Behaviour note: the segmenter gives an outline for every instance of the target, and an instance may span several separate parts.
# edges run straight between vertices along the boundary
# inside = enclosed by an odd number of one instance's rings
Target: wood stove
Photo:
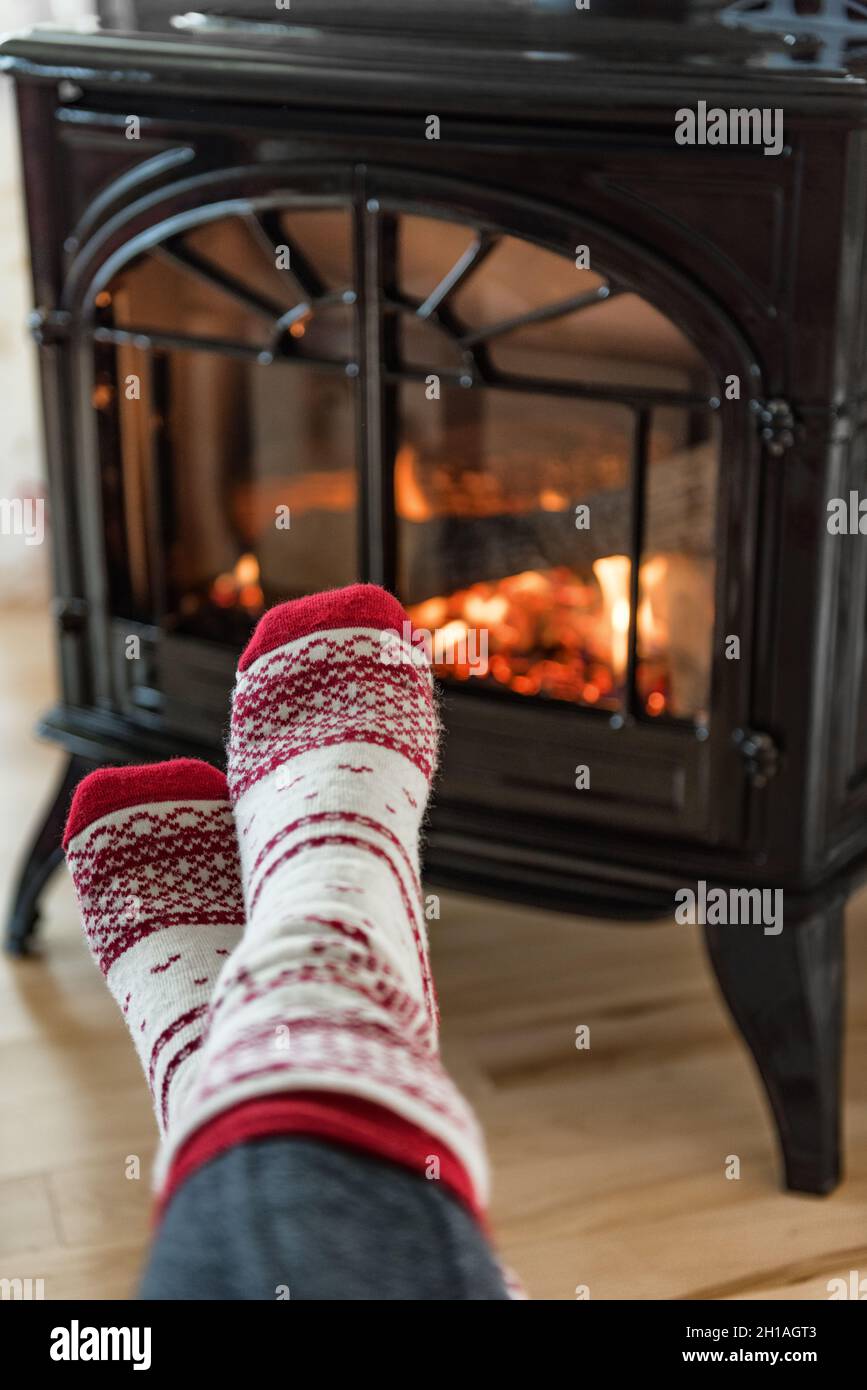
[[[51,488],[61,695],[38,728],[69,751],[69,766],[23,868],[7,936],[12,951],[27,949],[72,786],[91,765],[191,753],[219,762],[235,659],[258,614],[273,601],[363,577],[395,590],[420,628],[488,640],[478,665],[444,654],[445,761],[426,849],[431,881],[544,905],[636,919],[672,911],[675,889],[695,882],[785,890],[785,931],[707,926],[711,962],[769,1091],[791,1188],[825,1193],[838,1181],[843,904],[867,854],[867,693],[864,541],[828,533],[827,502],[863,484],[867,121],[859,6],[805,20],[802,6],[683,3],[677,25],[627,3],[438,6],[394,15],[394,6],[293,2],[290,14],[251,5],[180,16],[173,5],[123,6],[128,27],[78,34],[47,30],[8,40],[1,51],[18,89]],[[723,108],[781,108],[786,147],[771,159],[756,145],[678,145],[674,114],[701,101]]]

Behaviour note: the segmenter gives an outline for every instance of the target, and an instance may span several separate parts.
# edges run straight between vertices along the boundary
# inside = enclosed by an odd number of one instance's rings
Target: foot
[[[63,842],[88,944],[125,1018],[147,1078],[161,1132],[167,1131],[191,1080],[212,993],[221,968],[241,937],[244,915],[236,837],[225,776],[214,768],[190,758],[160,764],[99,770],[86,777],[75,790]]]
[[[233,701],[228,776],[237,828],[248,922],[242,942],[219,981],[187,1126],[214,1121],[232,1107],[259,1104],[267,1097],[296,1097],[281,1118],[245,1112],[244,1124],[271,1124],[273,1133],[295,1128],[358,1145],[450,1178],[451,1185],[481,1208],[486,1192],[486,1164],[476,1119],[441,1065],[419,873],[419,832],[437,759],[438,725],[429,667],[405,638],[407,615],[395,599],[374,586],[357,586],[280,606],[264,616],[241,660]]]

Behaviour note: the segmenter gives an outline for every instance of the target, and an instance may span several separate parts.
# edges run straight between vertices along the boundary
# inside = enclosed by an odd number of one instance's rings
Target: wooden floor
[[[583,1285],[594,1299],[827,1298],[827,1280],[867,1267],[867,896],[858,897],[849,913],[847,1180],[830,1199],[781,1194],[771,1132],[753,1073],[712,988],[696,929],[668,924],[620,927],[444,894],[433,943],[448,1062],[481,1114],[489,1139],[495,1178],[494,1222],[503,1252],[535,1298],[572,1299]],[[148,1163],[155,1144],[147,1092],[120,1017],[82,943],[69,884],[61,871],[46,900],[43,959],[0,965],[0,1277],[43,1278],[46,1297],[124,1298],[133,1288],[149,1229]],[[29,736],[34,715],[51,698],[52,678],[48,625],[41,617],[0,615],[0,854],[5,882],[60,764],[59,754]],[[732,1153],[740,1157],[741,1179],[726,1180],[725,1161]],[[130,1154],[142,1158],[142,1180],[124,1176]],[[575,1030],[589,1025],[591,1050],[575,1050]]]

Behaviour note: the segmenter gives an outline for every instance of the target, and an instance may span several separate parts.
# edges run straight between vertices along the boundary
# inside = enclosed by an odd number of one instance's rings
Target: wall
[[[0,76],[0,502],[16,499],[34,499],[45,494],[36,352],[24,325],[32,304],[21,182],[17,121],[12,81]],[[28,544],[23,534],[13,534],[5,512],[0,508],[0,606],[44,604],[49,591],[49,538],[40,545]],[[86,14],[89,6],[77,0],[0,0],[0,34],[48,21],[68,23]],[[46,525],[50,527],[50,498],[46,505]]]

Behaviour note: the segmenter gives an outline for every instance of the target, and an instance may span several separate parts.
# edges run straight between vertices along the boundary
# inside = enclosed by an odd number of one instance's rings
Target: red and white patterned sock
[[[209,765],[188,758],[160,764],[98,770],[86,777],[74,791],[63,843],[81,910],[83,927],[90,949],[124,1015],[148,1081],[160,1130],[165,1135],[182,1109],[197,1061],[210,1000],[220,971],[242,935],[244,912],[235,828],[224,775]]]
[[[243,940],[217,983],[202,1060],[182,1123],[163,1156],[163,1177],[171,1191],[184,1173],[238,1138],[296,1130],[352,1144],[440,1177],[478,1211],[487,1203],[487,1164],[476,1118],[441,1065],[419,872],[419,831],[437,758],[439,732],[429,666],[404,639],[407,616],[397,600],[374,586],[358,585],[279,606],[264,616],[241,660],[233,702],[228,775],[237,828],[248,921]],[[198,1133],[179,1154],[178,1141]]]

